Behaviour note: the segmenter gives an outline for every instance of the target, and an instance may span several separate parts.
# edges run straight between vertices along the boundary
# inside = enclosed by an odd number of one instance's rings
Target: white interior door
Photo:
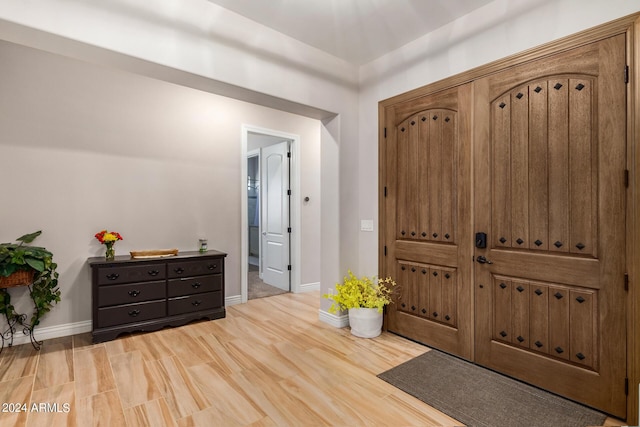
[[[289,248],[290,244],[288,231],[289,223],[289,198],[287,192],[289,188],[289,160],[287,155],[289,147],[289,142],[285,141],[274,145],[262,148],[260,171],[261,171],[262,235],[262,242],[261,259],[264,283],[289,291]]]

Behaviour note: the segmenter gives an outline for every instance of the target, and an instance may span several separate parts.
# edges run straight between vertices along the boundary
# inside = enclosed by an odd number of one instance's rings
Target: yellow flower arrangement
[[[377,279],[374,277],[363,276],[359,279],[350,269],[342,284],[336,284],[335,294],[325,294],[323,297],[334,301],[329,309],[329,313],[334,313],[338,310],[347,310],[351,308],[377,308],[379,312],[382,312],[384,307],[392,302],[392,292],[397,283],[390,277],[383,279]]]

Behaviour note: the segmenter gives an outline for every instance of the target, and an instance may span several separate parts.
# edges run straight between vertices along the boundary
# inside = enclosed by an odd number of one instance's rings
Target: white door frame
[[[300,250],[301,246],[300,195],[300,163],[299,158],[300,136],[279,131],[246,124],[242,124],[241,129],[241,228],[241,302],[246,303],[248,299],[247,267],[248,263],[248,204],[246,196],[247,190],[247,149],[249,133],[254,133],[284,138],[291,141],[290,145],[291,159],[290,172],[291,176],[290,183],[291,194],[290,199],[290,222],[292,229],[290,245],[291,263],[292,267],[291,274],[291,292],[300,293],[301,277],[300,271],[301,261],[301,255]]]

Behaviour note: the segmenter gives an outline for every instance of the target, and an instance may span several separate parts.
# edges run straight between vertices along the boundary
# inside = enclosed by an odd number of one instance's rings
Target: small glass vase
[[[115,249],[113,245],[114,244],[105,244],[106,248],[106,251],[105,256],[107,261],[113,261],[115,257]]]

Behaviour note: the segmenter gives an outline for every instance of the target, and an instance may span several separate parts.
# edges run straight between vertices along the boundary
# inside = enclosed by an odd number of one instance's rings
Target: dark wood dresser
[[[198,252],[181,252],[176,256],[161,258],[133,259],[129,256],[117,256],[114,261],[106,261],[104,257],[89,258],[88,262],[92,270],[92,334],[94,343],[111,340],[124,332],[153,331],[168,326],[180,326],[194,320],[207,318],[212,320],[225,317],[224,296],[224,261],[227,254],[213,250],[202,253]]]

